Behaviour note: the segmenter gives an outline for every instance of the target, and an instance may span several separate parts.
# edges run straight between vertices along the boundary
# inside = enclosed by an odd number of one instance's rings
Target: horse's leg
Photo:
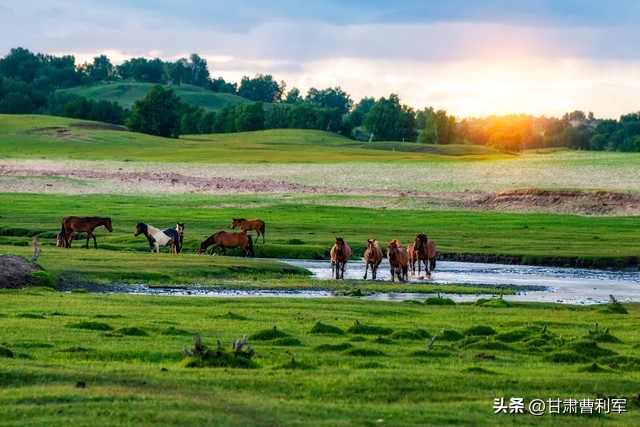
[[[334,279],[335,279],[335,263],[332,259],[331,264],[331,272],[332,270],[331,278]]]
[[[92,232],[91,235],[92,239],[93,237],[94,244],[94,248],[97,249],[97,243],[95,235]]]
[[[346,262],[342,262],[341,265],[341,270],[340,275],[341,277],[339,278],[344,279],[344,271],[346,264]]]
[[[366,280],[367,278],[367,274],[369,266],[369,265],[368,261],[365,266],[365,273],[363,279]],[[373,274],[373,266],[372,268],[372,276]]]

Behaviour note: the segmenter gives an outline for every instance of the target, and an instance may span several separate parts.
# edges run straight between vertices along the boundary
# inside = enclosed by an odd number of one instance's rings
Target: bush
[[[424,304],[427,305],[456,305],[456,304],[452,299],[448,298],[431,297],[426,299],[425,298]]]

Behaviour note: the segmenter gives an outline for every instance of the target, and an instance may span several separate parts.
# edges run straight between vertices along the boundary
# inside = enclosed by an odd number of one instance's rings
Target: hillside
[[[432,146],[415,143],[391,142],[370,144],[354,141],[330,132],[311,130],[284,129],[228,134],[198,135],[184,135],[178,140],[125,131],[123,127],[72,119],[39,115],[0,115],[0,158],[43,158],[89,160],[152,161],[174,162],[285,163],[401,162],[413,162],[442,159],[482,159],[490,157],[510,158],[486,147],[466,146]]]
[[[116,102],[124,108],[131,108],[136,100],[142,99],[154,84],[150,83],[118,82],[99,82],[93,84],[78,86],[61,90],[63,92],[79,95],[88,99],[98,101],[103,100],[112,102]],[[241,103],[250,102],[244,98],[230,94],[213,92],[200,87],[188,85],[182,85],[178,86],[166,86],[172,89],[185,103],[211,111],[215,111],[220,110],[226,106],[233,107]]]

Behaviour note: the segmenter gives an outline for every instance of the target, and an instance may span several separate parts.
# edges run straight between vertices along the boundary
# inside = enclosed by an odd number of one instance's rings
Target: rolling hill
[[[124,108],[131,108],[135,101],[143,98],[154,84],[150,83],[120,82],[99,82],[94,84],[83,85],[61,90],[63,92],[78,95],[90,100],[99,101],[103,100],[112,102],[116,102]],[[220,110],[226,106],[233,107],[241,103],[252,102],[244,98],[230,94],[213,92],[200,87],[188,85],[181,85],[179,86],[166,86],[174,91],[185,103],[202,108],[208,111],[215,111]]]

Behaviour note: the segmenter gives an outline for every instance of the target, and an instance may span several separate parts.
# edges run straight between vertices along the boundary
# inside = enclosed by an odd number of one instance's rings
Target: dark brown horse
[[[253,247],[252,237],[244,232],[235,232],[219,231],[202,242],[197,252],[199,254],[205,253],[208,247],[214,245],[211,249],[211,254],[213,255],[214,250],[219,247],[226,256],[226,248],[232,249],[237,247],[241,248],[243,257],[249,255],[253,258],[255,255]]]
[[[234,229],[238,226],[244,232],[254,230],[257,232],[256,241],[262,234],[263,244],[265,241],[265,222],[260,219],[246,220],[248,219],[240,218],[238,219],[233,219],[231,224],[231,228]]]
[[[351,251],[349,247],[341,237],[336,237],[335,243],[330,251],[331,262],[332,272],[332,278],[339,279],[344,279],[344,269],[347,262],[351,255]]]
[[[418,274],[420,274],[421,264],[424,263],[425,273],[430,277],[432,272],[436,267],[436,258],[437,252],[435,243],[431,240],[429,240],[426,234],[417,234],[414,242],[415,246],[416,255],[418,263]]]
[[[111,220],[110,218],[94,217],[85,217],[67,216],[62,221],[62,227],[60,233],[60,239],[64,240],[65,246],[66,248],[70,248],[74,233],[75,232],[86,232],[87,236],[85,248],[88,248],[89,237],[94,239],[94,246],[97,250],[97,244],[95,235],[93,233],[94,229],[99,226],[105,226],[111,233],[113,230]]]
[[[402,248],[398,240],[394,239],[389,242],[387,253],[388,262],[389,260],[392,283],[397,276],[399,281],[403,281],[407,279],[408,273],[409,256],[406,249]]]
[[[415,242],[411,242],[407,247],[407,250],[409,258],[409,265],[411,272],[412,275],[415,275],[415,265],[418,260],[418,256],[416,251],[415,248]]]
[[[366,263],[364,278],[366,281],[367,277],[367,273],[369,268],[371,269],[372,279],[374,280],[376,279],[377,271],[378,267],[381,262],[383,257],[383,253],[375,239],[368,239],[367,248],[364,254],[365,263]]]

